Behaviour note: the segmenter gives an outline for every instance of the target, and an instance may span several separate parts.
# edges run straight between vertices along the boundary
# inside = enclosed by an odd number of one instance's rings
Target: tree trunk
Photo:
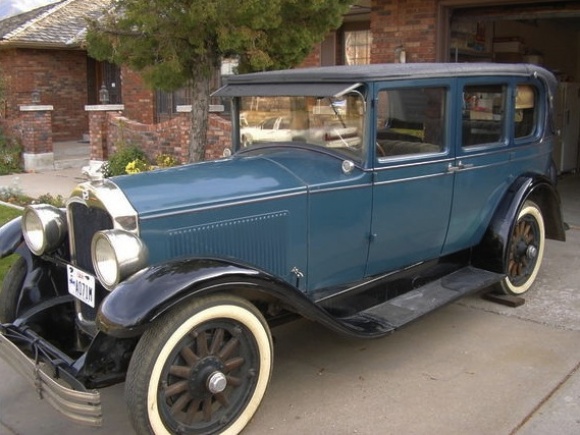
[[[207,65],[200,65],[194,75],[194,79],[191,86],[192,107],[190,129],[189,160],[191,162],[204,160],[207,141],[208,122],[210,98],[210,83],[216,69],[209,61]]]

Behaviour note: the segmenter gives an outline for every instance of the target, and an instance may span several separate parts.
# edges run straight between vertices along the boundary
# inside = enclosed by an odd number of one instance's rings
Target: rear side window
[[[395,89],[383,90],[378,93],[376,128],[377,133],[376,144],[378,157],[392,157],[443,152],[445,137],[445,113],[447,89],[443,87],[425,87],[421,88]]]
[[[502,85],[478,85],[474,86],[465,86],[463,94],[463,100],[464,106],[462,120],[462,143],[463,147],[467,147],[491,143],[495,143],[501,141],[503,137],[503,129],[505,114],[506,91],[507,87]]]
[[[534,86],[528,85],[519,85],[516,87],[515,102],[514,129],[514,135],[516,139],[531,136],[535,134],[538,121],[537,107],[538,95],[538,91]]]

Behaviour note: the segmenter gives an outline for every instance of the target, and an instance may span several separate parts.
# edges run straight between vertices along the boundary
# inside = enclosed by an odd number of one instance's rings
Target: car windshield
[[[364,125],[364,101],[359,93],[354,92],[338,98],[330,97],[319,98],[313,97],[245,97],[241,98],[240,125],[240,142],[243,149],[251,148],[275,142],[277,146],[290,146],[298,144],[322,148],[341,154],[346,158],[362,162],[364,155],[363,139]]]

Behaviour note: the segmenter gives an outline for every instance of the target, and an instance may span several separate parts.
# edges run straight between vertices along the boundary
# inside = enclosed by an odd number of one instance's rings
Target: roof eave
[[[39,49],[50,49],[73,50],[77,51],[80,50],[86,50],[79,41],[73,44],[53,43],[48,42],[32,41],[15,41],[5,40],[0,42],[0,48],[16,48]]]

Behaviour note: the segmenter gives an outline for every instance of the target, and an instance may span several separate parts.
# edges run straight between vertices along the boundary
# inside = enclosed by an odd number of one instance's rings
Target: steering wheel
[[[377,140],[375,143],[375,146],[377,151],[377,155],[380,157],[386,157],[387,155],[385,151],[381,145]]]

